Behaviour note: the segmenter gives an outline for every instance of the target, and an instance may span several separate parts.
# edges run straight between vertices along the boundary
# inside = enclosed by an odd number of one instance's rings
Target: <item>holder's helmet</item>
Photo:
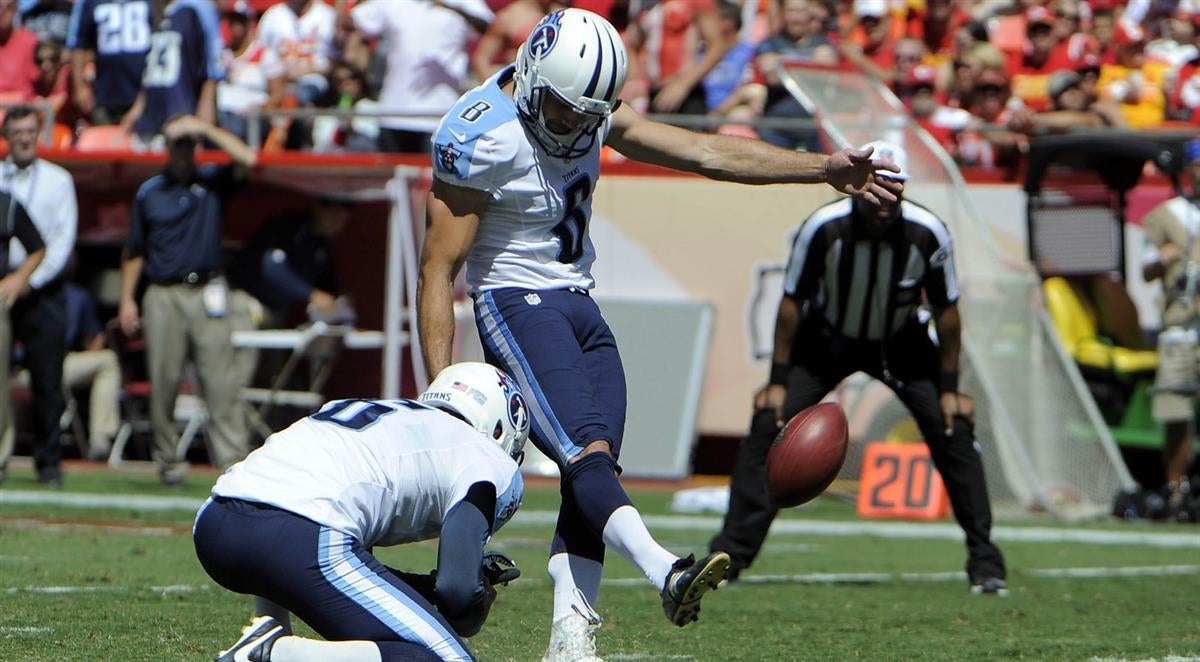
[[[523,448],[529,433],[530,421],[527,405],[516,382],[504,372],[488,364],[475,362],[465,362],[452,365],[441,371],[419,398],[423,404],[447,410],[457,414],[478,431],[496,443],[519,464],[523,457]]]

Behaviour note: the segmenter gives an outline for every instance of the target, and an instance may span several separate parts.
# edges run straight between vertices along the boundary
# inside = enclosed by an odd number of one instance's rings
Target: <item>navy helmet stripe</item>
[[[608,86],[603,98],[607,101],[612,101],[614,97],[617,72],[617,57],[618,59],[617,51],[611,31],[605,31],[609,47],[609,51],[611,55],[609,69],[610,67]]]
[[[603,42],[598,25],[593,22],[593,27],[597,38],[596,59],[592,76],[586,89],[583,94],[584,97],[593,98],[593,95],[596,90],[604,60],[602,54]]]

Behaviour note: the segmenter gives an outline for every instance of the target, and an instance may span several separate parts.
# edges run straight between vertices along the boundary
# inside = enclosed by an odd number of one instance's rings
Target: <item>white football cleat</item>
[[[243,629],[242,634],[238,641],[228,649],[220,653],[214,662],[268,662],[270,658],[270,652],[276,640],[285,635],[283,627],[272,616],[259,616]]]
[[[590,605],[580,590],[575,588],[577,602],[573,605],[574,613],[560,619],[552,625],[550,644],[541,662],[604,662],[596,655],[595,632],[601,627],[601,620],[598,614]]]

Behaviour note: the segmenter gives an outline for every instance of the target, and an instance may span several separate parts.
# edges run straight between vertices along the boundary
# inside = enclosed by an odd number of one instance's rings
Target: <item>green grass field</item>
[[[1200,528],[1181,525],[1137,526],[1113,522],[1068,526],[1037,518],[1000,522],[997,535],[1009,560],[1011,596],[1004,598],[970,596],[960,572],[964,553],[960,542],[947,535],[948,525],[905,525],[893,530],[834,530],[838,523],[859,524],[850,505],[825,497],[802,510],[785,514],[746,581],[728,586],[706,598],[700,622],[679,630],[664,619],[657,594],[626,561],[610,558],[599,610],[606,621],[598,639],[601,655],[609,660],[1156,660],[1200,658]],[[228,593],[211,583],[194,558],[190,536],[192,509],[206,494],[213,474],[194,474],[185,490],[161,489],[151,474],[76,471],[62,493],[36,487],[27,471],[13,470],[0,495],[0,661],[75,660],[85,661],[206,660],[233,641],[249,615],[250,599]],[[550,584],[545,575],[545,550],[557,501],[556,488],[531,486],[522,511],[492,542],[517,560],[526,576],[501,591],[488,625],[470,644],[481,660],[540,660],[549,631]],[[718,525],[717,517],[671,515],[667,490],[630,490],[661,542],[679,553],[700,552]],[[376,550],[388,565],[426,571],[434,565],[435,544]],[[139,500],[114,501],[124,495],[169,497],[160,510],[147,510]],[[88,507],[88,499],[109,499],[107,507]],[[1094,536],[1094,542],[1073,541],[1071,536]]]

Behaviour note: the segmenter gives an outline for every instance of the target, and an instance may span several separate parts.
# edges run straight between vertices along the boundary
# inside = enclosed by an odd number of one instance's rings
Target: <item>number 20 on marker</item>
[[[949,500],[942,479],[934,467],[927,447],[921,443],[905,443],[871,442],[865,448],[857,507],[858,516],[865,518],[888,518],[934,520],[946,517],[949,511]]]

